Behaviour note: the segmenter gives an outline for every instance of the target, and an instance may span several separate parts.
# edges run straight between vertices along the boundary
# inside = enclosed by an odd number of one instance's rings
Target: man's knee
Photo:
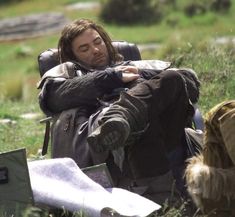
[[[188,70],[184,69],[169,69],[163,72],[163,79],[162,83],[164,84],[164,83],[168,85],[169,87],[173,88],[174,86],[178,88],[183,88],[186,92],[188,96],[192,103],[196,103],[198,101],[200,92],[200,83],[194,71],[193,73]]]
[[[185,84],[183,79],[181,75],[175,70],[169,70],[163,71],[160,76],[160,86],[163,88],[168,90],[169,92],[173,93],[182,92],[180,91],[185,90]]]
[[[163,74],[163,75],[165,78],[166,79],[173,80],[171,79],[176,80],[182,82],[182,77],[179,72],[179,70],[173,69],[168,69],[164,71]]]

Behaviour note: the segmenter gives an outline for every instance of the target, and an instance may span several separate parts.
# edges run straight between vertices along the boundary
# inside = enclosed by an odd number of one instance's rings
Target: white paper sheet
[[[30,177],[35,203],[59,208],[63,208],[70,211],[83,211],[92,217],[101,216],[101,210],[110,209],[114,210],[122,216],[135,216],[144,217],[158,210],[161,206],[143,197],[123,189],[115,188],[106,189],[92,180],[84,174],[72,159],[68,158],[58,158],[54,159],[33,161],[28,163]]]

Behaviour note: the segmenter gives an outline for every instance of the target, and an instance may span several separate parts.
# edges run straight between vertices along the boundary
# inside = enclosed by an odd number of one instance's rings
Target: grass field
[[[138,44],[143,44],[154,43],[160,45],[160,48],[154,51],[146,51],[142,53],[142,59],[160,59],[174,62],[177,67],[188,67],[192,68],[196,71],[201,82],[201,94],[199,105],[203,115],[213,106],[222,101],[235,98],[235,45],[232,41],[223,45],[215,43],[215,39],[222,37],[228,37],[235,38],[235,30],[234,26],[235,16],[235,1],[233,0],[231,10],[225,14],[209,13],[191,18],[187,17],[180,11],[170,11],[164,18],[161,23],[149,25],[118,26],[113,24],[107,24],[98,19],[99,10],[73,11],[69,11],[65,9],[65,5],[79,1],[72,0],[50,0],[44,1],[26,0],[16,4],[16,3],[0,5],[0,19],[35,13],[48,12],[62,12],[71,20],[84,17],[93,19],[100,22],[108,31],[114,40],[124,40]],[[42,144],[43,140],[44,126],[39,123],[39,119],[43,117],[38,105],[36,83],[40,79],[38,71],[37,58],[39,53],[48,48],[56,47],[60,32],[54,34],[36,38],[19,41],[0,42],[0,119],[10,119],[8,124],[0,124],[0,152],[14,149],[22,147],[27,147],[28,157],[36,155]],[[39,114],[36,119],[25,119],[20,116],[26,113],[35,113]],[[179,5],[186,2],[179,0]]]

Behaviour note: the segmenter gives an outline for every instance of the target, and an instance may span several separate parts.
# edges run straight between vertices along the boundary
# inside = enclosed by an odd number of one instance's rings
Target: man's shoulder
[[[56,78],[65,79],[72,78],[76,76],[76,65],[74,63],[70,62],[67,62],[60,64],[47,71],[42,77],[40,81],[38,82],[37,87],[38,88],[42,88],[43,85],[47,78],[51,78],[58,79]]]

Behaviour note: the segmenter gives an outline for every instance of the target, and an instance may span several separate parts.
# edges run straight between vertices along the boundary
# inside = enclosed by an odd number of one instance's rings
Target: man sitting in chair
[[[176,162],[171,162],[170,156],[177,151],[182,154],[183,146],[184,129],[192,118],[194,111],[192,104],[198,102],[199,92],[199,82],[195,74],[192,70],[169,68],[169,64],[159,68],[154,61],[123,61],[122,57],[113,46],[110,38],[104,29],[99,25],[90,20],[82,19],[68,24],[63,30],[58,45],[58,50],[60,65],[46,72],[39,84],[42,89],[39,96],[40,106],[47,115],[55,115],[65,111],[76,109],[75,122],[76,132],[70,146],[60,148],[55,142],[58,133],[52,139],[54,153],[53,157],[64,156],[72,157],[80,167],[85,167],[100,163],[106,162],[112,176],[117,184],[121,177],[129,177],[133,180],[161,175],[167,173]],[[68,155],[63,152],[66,148],[71,150]],[[66,130],[71,127],[71,123],[65,126]]]

